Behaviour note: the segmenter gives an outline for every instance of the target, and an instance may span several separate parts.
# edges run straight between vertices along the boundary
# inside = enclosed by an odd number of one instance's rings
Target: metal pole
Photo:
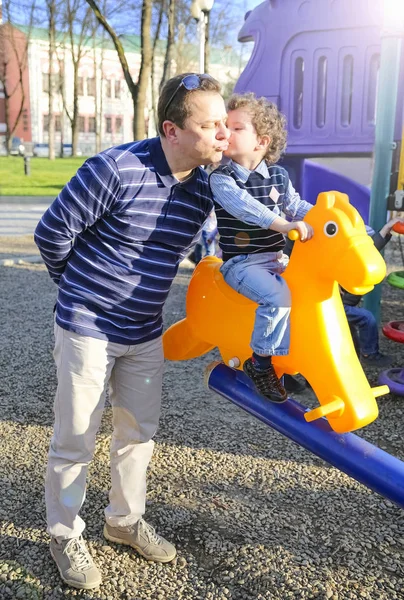
[[[206,381],[208,387],[284,435],[366,486],[404,508],[404,463],[354,434],[338,434],[333,432],[325,418],[309,423],[304,420],[304,413],[310,410],[290,399],[285,404],[275,404],[263,398],[252,389],[249,379],[240,371],[232,369],[221,363],[214,363],[207,368]]]
[[[204,11],[201,11],[200,14],[198,26],[199,32],[199,72],[204,74],[205,70],[205,29],[206,25],[205,20],[205,15]]]
[[[394,148],[394,129],[396,114],[397,97],[400,61],[402,31],[390,31],[383,34],[381,46],[381,60],[378,86],[375,137],[375,155],[371,194],[369,224],[377,233],[386,222],[387,208],[387,199],[389,192],[390,177],[392,164],[392,156]],[[373,291],[365,296],[364,303],[365,307],[372,312],[379,324],[380,320],[381,286],[377,285]]]

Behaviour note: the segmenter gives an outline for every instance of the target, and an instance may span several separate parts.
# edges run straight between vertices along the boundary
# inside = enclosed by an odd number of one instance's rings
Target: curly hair
[[[250,114],[252,119],[252,123],[258,136],[268,135],[270,138],[270,143],[264,158],[268,162],[272,164],[277,162],[286,148],[287,135],[286,126],[286,118],[278,109],[276,105],[270,102],[263,97],[258,98],[252,93],[246,93],[244,94],[233,94],[229,99],[227,105],[227,110],[230,111],[242,108],[247,110]]]

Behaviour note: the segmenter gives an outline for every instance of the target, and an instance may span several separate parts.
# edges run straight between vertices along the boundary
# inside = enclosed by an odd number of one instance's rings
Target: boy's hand
[[[294,229],[298,231],[300,241],[305,242],[312,238],[314,231],[311,225],[303,221],[297,221],[289,224],[290,226],[288,231],[292,230]]]
[[[297,230],[299,235],[299,239],[304,242],[312,238],[314,232],[311,225],[303,221],[289,222],[284,219],[278,216],[271,224],[270,229],[281,233],[286,235],[292,230]]]
[[[394,218],[387,222],[382,228],[379,233],[383,238],[390,233],[392,229],[395,224],[400,223],[404,224],[404,218],[402,217],[394,217]]]

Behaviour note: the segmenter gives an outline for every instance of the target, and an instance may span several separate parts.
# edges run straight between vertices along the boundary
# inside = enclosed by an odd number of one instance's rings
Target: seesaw
[[[296,243],[285,275],[292,293],[291,330],[291,347],[289,355],[274,360],[278,374],[300,372],[308,379],[321,405],[311,411],[291,399],[279,406],[259,396],[240,367],[251,352],[249,345],[256,305],[227,286],[219,271],[221,261],[214,257],[206,257],[196,268],[190,282],[186,302],[186,318],[170,327],[163,336],[165,357],[170,360],[184,360],[200,356],[217,346],[225,363],[210,364],[205,375],[208,387],[337,468],[400,506],[404,508],[404,463],[351,432],[370,423],[377,418],[378,410],[375,397],[390,392],[387,386],[371,388],[357,357],[339,293],[338,284],[352,293],[365,294],[385,277],[385,263],[366,232],[363,221],[346,196],[337,192],[327,192],[319,195],[316,205],[304,218],[314,227],[314,237],[306,244]]]
[[[226,366],[222,363],[213,363],[206,369],[205,378],[208,387],[277,431],[353,478],[391,501],[404,508],[404,463],[400,460],[352,433],[338,434],[333,431],[325,418],[308,423],[305,418],[308,409],[291,399],[281,405],[269,402],[254,391],[244,373]]]
[[[375,397],[389,392],[387,385],[371,388],[356,354],[337,284],[354,294],[365,294],[384,278],[386,270],[384,261],[366,232],[363,220],[344,194],[336,192],[326,192],[319,195],[316,205],[306,215],[305,220],[313,226],[314,236],[308,243],[296,243],[284,276],[288,283],[292,296],[290,353],[286,356],[273,358],[273,363],[278,375],[300,373],[309,381],[321,405],[304,414],[306,421],[313,421],[325,416],[333,430],[339,433],[354,431],[377,419],[378,409]],[[165,357],[170,360],[184,360],[194,358],[218,347],[225,364],[239,368],[251,354],[249,343],[253,327],[256,304],[235,291],[225,283],[220,272],[221,261],[215,257],[206,257],[197,266],[190,281],[186,301],[186,318],[170,327],[165,333],[163,339]]]

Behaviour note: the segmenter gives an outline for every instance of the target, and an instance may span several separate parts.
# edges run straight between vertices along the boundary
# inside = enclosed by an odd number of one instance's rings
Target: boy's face
[[[192,94],[191,113],[186,120],[184,129],[178,129],[177,133],[178,137],[179,148],[184,156],[195,166],[219,162],[223,153],[228,148],[228,139],[230,134],[226,126],[226,122],[227,116],[224,101],[220,94],[213,92],[196,92]]]
[[[260,139],[256,132],[253,124],[251,115],[246,108],[239,108],[228,112],[227,125],[230,131],[229,147],[224,153],[226,157],[232,158],[235,162],[241,163],[246,160],[262,159],[265,154],[265,149],[263,149],[260,143]]]

